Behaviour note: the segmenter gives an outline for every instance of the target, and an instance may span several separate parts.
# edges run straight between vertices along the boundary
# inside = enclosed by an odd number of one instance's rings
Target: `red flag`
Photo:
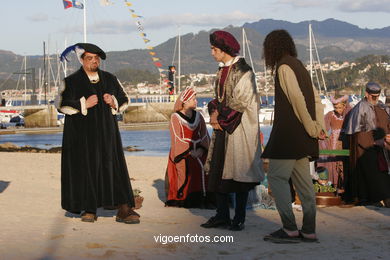
[[[73,6],[72,1],[68,0],[63,0],[64,8],[65,9],[71,8]]]

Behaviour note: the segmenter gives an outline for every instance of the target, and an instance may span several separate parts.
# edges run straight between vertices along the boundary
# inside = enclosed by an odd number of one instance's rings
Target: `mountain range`
[[[284,29],[288,30],[296,42],[299,58],[305,62],[309,59],[308,47],[309,43],[308,36],[308,25],[311,24],[314,33],[319,54],[322,62],[352,60],[370,54],[377,54],[386,55],[390,54],[390,26],[379,29],[360,28],[353,24],[333,19],[329,19],[322,21],[306,21],[295,23],[279,20],[263,19],[256,22],[246,23],[239,27],[228,26],[222,29],[231,32],[240,42],[242,38],[242,29],[245,28],[248,44],[254,67],[256,71],[263,70],[261,57],[262,53],[262,43],[266,34],[276,29]],[[209,34],[216,29],[208,31],[201,31],[195,34],[189,33],[181,36],[181,74],[198,73],[212,73],[216,71],[217,65],[210,55]],[[102,64],[103,69],[113,72],[126,68],[158,72],[149,55],[149,50],[143,49],[134,49],[132,50],[107,52],[107,60]],[[5,78],[13,72],[20,70],[22,62],[24,57],[5,50],[0,50],[0,78]],[[176,38],[171,38],[154,48],[153,52],[159,57],[164,69],[171,64],[174,54]],[[43,56],[28,56],[28,67],[43,67]],[[74,57],[69,65],[73,70],[80,66]],[[249,63],[250,58],[246,56]],[[247,48],[246,53],[249,53]]]

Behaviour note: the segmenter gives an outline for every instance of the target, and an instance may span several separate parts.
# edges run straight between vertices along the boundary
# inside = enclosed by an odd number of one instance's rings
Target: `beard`
[[[93,72],[97,72],[99,68],[99,66],[97,65],[91,65],[89,68],[90,71]]]

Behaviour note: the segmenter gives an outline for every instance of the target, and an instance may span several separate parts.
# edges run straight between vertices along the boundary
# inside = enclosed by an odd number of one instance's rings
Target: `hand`
[[[217,110],[215,110],[215,112],[214,110],[210,116],[210,124],[213,128],[213,129],[217,130],[221,130],[221,131],[223,130],[219,124],[217,119],[219,114]]]
[[[323,140],[326,138],[326,134],[322,129],[318,137],[318,139]]]
[[[384,147],[388,150],[390,150],[390,134],[388,134],[385,136],[384,143]]]
[[[389,146],[390,144],[390,134],[387,134],[385,137],[385,141]]]
[[[103,98],[104,102],[110,106],[111,107],[115,109],[116,108],[115,105],[114,98],[113,100],[112,95],[105,93],[103,96]]]
[[[86,100],[85,104],[87,109],[95,106],[98,102],[98,100],[97,95],[92,95],[90,96],[86,99]]]

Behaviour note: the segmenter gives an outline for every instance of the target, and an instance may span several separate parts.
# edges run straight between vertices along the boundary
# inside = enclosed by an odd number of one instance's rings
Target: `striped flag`
[[[65,9],[71,8],[72,7],[80,9],[83,9],[84,7],[84,6],[81,2],[74,0],[63,0],[64,8]]]

